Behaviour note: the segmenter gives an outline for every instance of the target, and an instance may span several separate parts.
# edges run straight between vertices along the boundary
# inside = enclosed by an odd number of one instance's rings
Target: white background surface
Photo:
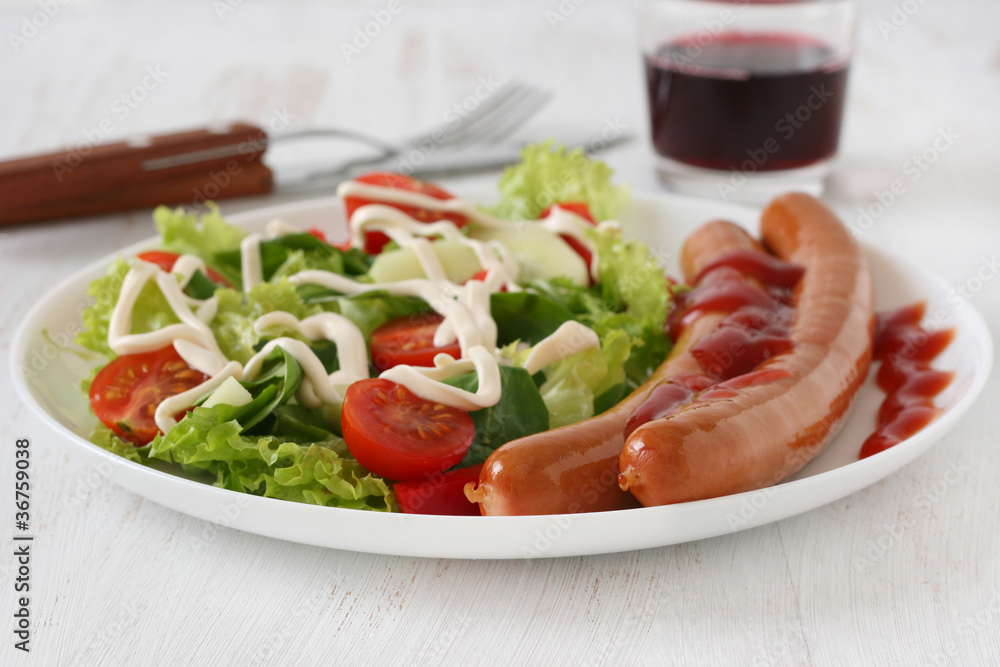
[[[32,654],[26,658],[13,649],[13,546],[0,552],[0,664],[449,663],[498,664],[991,664],[1000,653],[1000,538],[998,534],[998,383],[994,377],[969,417],[928,454],[881,483],[824,508],[768,527],[686,545],[608,556],[522,562],[419,560],[323,550],[244,534],[166,510],[110,484],[64,449],[25,411],[6,380],[0,386],[0,518],[0,544],[12,545],[14,439],[27,436],[33,441]],[[8,37],[41,9],[34,1],[0,4],[0,157],[10,157],[76,143],[110,117],[115,136],[243,118],[266,124],[279,112],[291,114],[293,126],[340,125],[398,138],[436,123],[484,77],[523,79],[555,88],[558,97],[521,135],[583,139],[618,120],[643,136],[646,120],[640,66],[630,12],[621,4],[589,0],[553,28],[546,14],[556,3],[411,3],[349,64],[338,46],[371,17],[362,5],[242,2],[220,16],[221,3],[110,3],[71,1],[15,51]],[[1000,285],[993,267],[1000,245],[1000,135],[995,118],[1000,107],[1000,7],[991,2],[896,1],[898,30],[890,32],[894,2],[864,2],[841,160],[827,196],[850,225],[897,178],[907,189],[865,232],[865,239],[915,258],[969,294],[995,331],[1000,325]],[[152,234],[147,211],[133,214],[0,230],[0,369],[6,378],[11,331],[30,305],[60,279],[97,257]],[[623,179],[641,191],[656,191],[651,150],[640,141],[605,156]],[[950,127],[958,138],[915,182],[904,163]],[[167,74],[125,118],[114,101],[140,84],[149,66]],[[488,177],[445,182],[454,189],[491,182]],[[260,205],[260,201],[224,202],[224,212]]]

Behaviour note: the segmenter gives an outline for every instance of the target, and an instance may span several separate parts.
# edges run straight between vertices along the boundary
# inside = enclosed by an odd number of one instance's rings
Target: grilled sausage
[[[612,409],[600,415],[566,426],[519,439],[501,446],[486,461],[480,475],[478,486],[467,485],[466,494],[470,501],[479,503],[483,515],[516,515],[569,513],[623,509],[639,506],[635,498],[618,487],[618,459],[625,441],[625,432],[628,419],[658,385],[677,375],[699,372],[700,366],[690,353],[690,348],[701,336],[715,328],[724,315],[719,313],[704,313],[688,326],[684,333],[675,343],[670,355],[648,380]],[[730,251],[761,248],[742,228],[731,223],[716,221],[702,226],[689,237],[682,250],[681,263],[686,279],[690,280],[715,258]]]
[[[768,360],[758,368],[770,372],[770,380],[722,392],[712,390],[674,414],[645,423],[630,434],[620,455],[620,486],[648,506],[690,501],[763,488],[795,473],[822,450],[839,429],[866,374],[871,360],[874,298],[869,270],[861,251],[836,217],[818,200],[798,192],[777,198],[764,210],[761,221],[762,239],[766,247],[779,258],[806,267],[794,301],[795,312],[789,333],[793,348]]]

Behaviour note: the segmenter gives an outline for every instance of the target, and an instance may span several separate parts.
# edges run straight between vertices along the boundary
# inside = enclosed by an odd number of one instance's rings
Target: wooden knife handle
[[[273,184],[272,173],[260,159],[267,147],[267,134],[258,127],[244,123],[237,123],[218,129],[202,129],[100,145],[85,144],[50,154],[28,157],[0,163],[0,225],[119,211],[165,204],[199,204],[207,200],[271,192]]]

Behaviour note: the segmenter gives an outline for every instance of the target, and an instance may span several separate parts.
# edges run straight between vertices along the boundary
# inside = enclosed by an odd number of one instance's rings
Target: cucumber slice
[[[389,282],[426,277],[414,251],[410,248],[400,248],[377,255],[368,274],[377,282]],[[473,250],[459,241],[451,239],[432,241],[432,247],[444,267],[448,279],[458,284],[467,280],[482,268]]]
[[[252,401],[252,395],[233,377],[227,377],[203,403],[201,407],[212,407],[218,404],[224,404],[236,407],[242,406]]]
[[[558,277],[566,277],[575,284],[585,286],[589,284],[588,268],[582,258],[559,236],[539,227],[521,226],[511,223],[511,227],[489,228],[472,227],[470,236],[479,240],[498,240],[506,247],[520,267],[518,281],[523,283],[538,279],[548,279]]]

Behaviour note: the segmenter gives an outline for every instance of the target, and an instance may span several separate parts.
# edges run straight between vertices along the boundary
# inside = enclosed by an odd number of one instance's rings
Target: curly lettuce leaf
[[[608,391],[619,397],[624,394],[625,380],[624,364],[635,345],[634,339],[622,331],[612,331],[602,337],[600,349],[592,348],[550,365],[545,370],[545,380],[538,389],[549,411],[549,428],[555,428],[586,419],[602,412],[610,406],[602,404],[602,398]]]
[[[209,407],[196,407],[165,435],[159,433],[148,448],[151,457],[183,466],[186,470],[214,475],[216,485],[231,490],[299,502],[361,509],[390,510],[395,503],[390,488],[384,480],[371,474],[351,457],[342,439],[331,432],[319,415],[288,403],[301,383],[303,375],[296,360],[279,347],[268,356],[261,374],[254,380],[240,382],[253,399],[240,407],[222,403]]]
[[[114,454],[138,463],[145,463],[147,447],[139,447],[122,439],[103,423],[99,423],[93,430],[88,439],[94,444]]]
[[[232,415],[232,406],[218,405],[211,408],[197,407],[165,436],[160,435],[151,443],[150,456],[180,464],[190,471],[201,471],[214,476],[216,486],[240,492],[318,505],[387,511],[395,509],[395,499],[389,486],[384,480],[371,474],[349,455],[343,440],[330,433],[329,438],[319,442],[299,443],[273,435],[242,435],[243,426]]]
[[[624,241],[614,229],[592,231],[602,279],[597,285],[587,288],[562,279],[533,281],[527,289],[594,330],[600,339],[600,350],[588,350],[544,368],[545,381],[539,389],[549,410],[551,428],[582,420],[610,408],[627,393],[643,382],[665,359],[671,347],[671,342],[664,329],[671,298],[669,284],[661,267],[645,245],[636,241]],[[516,364],[522,364],[527,352],[523,350],[514,354],[503,352]]]
[[[215,260],[216,253],[237,247],[246,235],[244,230],[225,221],[216,205],[210,202],[207,211],[199,215],[181,208],[171,209],[165,206],[158,206],[153,213],[154,222],[161,236],[164,249],[181,254],[191,254],[199,257],[218,271],[234,284],[238,284],[238,274],[227,267],[218,266]]]
[[[502,200],[488,211],[498,217],[515,220],[535,220],[551,204],[561,202],[585,202],[596,220],[607,220],[616,216],[628,199],[628,187],[616,186],[611,183],[612,171],[605,163],[589,158],[581,148],[571,150],[549,141],[524,147],[521,162],[505,170],[499,184]]]
[[[77,344],[111,358],[116,356],[108,345],[108,329],[113,310],[118,301],[122,283],[130,268],[129,262],[119,257],[114,260],[108,268],[105,275],[92,281],[88,289],[88,295],[94,299],[93,303],[85,308],[82,314],[83,330],[74,340]],[[159,288],[154,282],[150,281],[143,287],[132,313],[132,333],[138,333],[152,331],[179,322]]]
[[[669,285],[663,269],[646,244],[634,239],[623,239],[619,230],[612,228],[587,230],[589,238],[595,242],[595,254],[597,255],[602,296],[608,301],[613,309],[626,311],[640,320],[657,322],[661,327],[665,321],[670,297]]]
[[[293,285],[285,279],[272,283],[261,283],[253,287],[247,295],[232,289],[220,289],[216,291],[219,306],[216,316],[209,324],[222,352],[227,358],[245,363],[255,354],[263,336],[254,329],[255,320],[265,314],[277,311],[285,311],[300,319],[323,312],[322,306],[303,303]],[[281,335],[302,338],[298,334],[290,331],[280,331]]]

